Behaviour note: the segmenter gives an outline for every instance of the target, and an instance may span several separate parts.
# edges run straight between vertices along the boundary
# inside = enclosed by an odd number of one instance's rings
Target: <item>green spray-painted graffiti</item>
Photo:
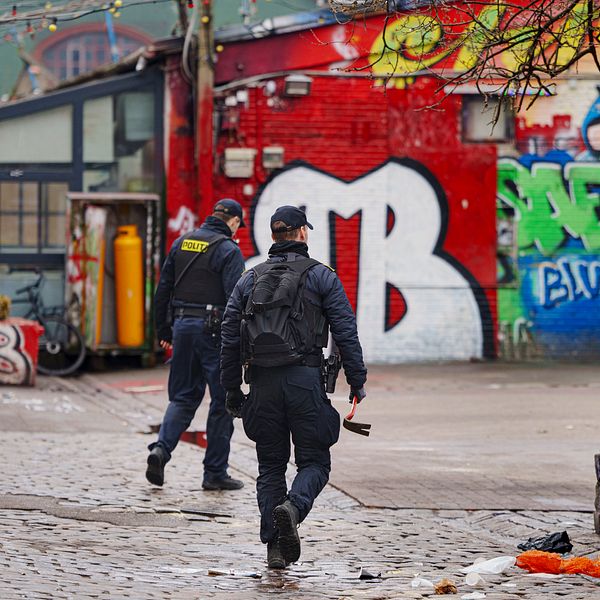
[[[553,254],[569,236],[579,239],[588,251],[600,249],[600,165],[596,163],[585,163],[573,162],[563,166],[557,163],[537,162],[529,169],[510,157],[498,161],[498,196],[500,200],[515,210],[515,218],[518,223],[518,246],[520,250],[536,249],[545,255]]]

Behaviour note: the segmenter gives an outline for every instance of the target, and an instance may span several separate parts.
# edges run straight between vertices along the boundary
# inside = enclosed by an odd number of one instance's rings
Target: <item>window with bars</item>
[[[61,79],[73,77],[97,68],[111,61],[110,43],[105,32],[101,31],[95,32],[80,32],[74,31],[69,37],[54,44],[42,53],[42,59],[45,65],[56,75]],[[118,47],[121,58],[136,50],[144,43],[140,40],[123,34],[118,34]]]
[[[49,182],[8,181],[0,183],[0,254],[43,254],[62,253],[65,249],[65,217],[66,197],[69,187],[66,182]]]

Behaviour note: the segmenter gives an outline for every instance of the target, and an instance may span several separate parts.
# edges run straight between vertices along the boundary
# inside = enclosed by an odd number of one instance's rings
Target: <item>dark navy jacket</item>
[[[329,323],[332,335],[341,355],[348,384],[353,387],[362,387],[366,381],[366,370],[357,331],[356,319],[342,285],[334,271],[321,263],[309,269],[306,281],[306,289],[320,298],[322,311]],[[240,361],[240,326],[241,316],[253,286],[254,274],[250,269],[242,277],[236,285],[229,299],[221,329],[222,340],[221,353],[221,382],[225,389],[236,389],[242,384],[242,367]],[[274,244],[270,249],[268,262],[285,261],[289,252],[308,256],[307,245],[299,242],[283,242]]]
[[[181,245],[184,235],[175,240],[163,265],[155,296],[155,321],[158,340],[172,341],[172,328],[167,319],[168,309],[175,281],[175,265],[174,256]],[[228,299],[244,270],[244,261],[241,251],[235,242],[227,240],[216,246],[210,262],[210,268],[221,274],[225,297]],[[208,231],[226,235],[231,238],[232,233],[227,224],[215,217],[209,216],[196,232]],[[182,305],[174,302],[174,306]]]

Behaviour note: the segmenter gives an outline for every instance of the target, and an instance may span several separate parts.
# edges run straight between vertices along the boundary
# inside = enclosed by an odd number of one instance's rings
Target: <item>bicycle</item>
[[[73,374],[81,365],[85,359],[86,351],[84,339],[79,330],[66,320],[60,313],[64,313],[63,309],[58,307],[48,308],[44,306],[40,291],[45,278],[44,274],[37,269],[38,278],[35,282],[16,291],[17,295],[27,294],[27,298],[18,298],[12,299],[12,304],[20,304],[29,303],[31,307],[23,318],[34,318],[44,329],[39,341],[38,371],[45,375],[63,376]]]

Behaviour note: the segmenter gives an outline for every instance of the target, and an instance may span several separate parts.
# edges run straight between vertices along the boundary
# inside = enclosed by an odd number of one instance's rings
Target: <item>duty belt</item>
[[[174,318],[183,317],[197,317],[204,318],[211,314],[214,309],[218,309],[222,311],[223,307],[218,306],[214,305],[207,305],[203,307],[175,307],[173,310],[173,314]]]

